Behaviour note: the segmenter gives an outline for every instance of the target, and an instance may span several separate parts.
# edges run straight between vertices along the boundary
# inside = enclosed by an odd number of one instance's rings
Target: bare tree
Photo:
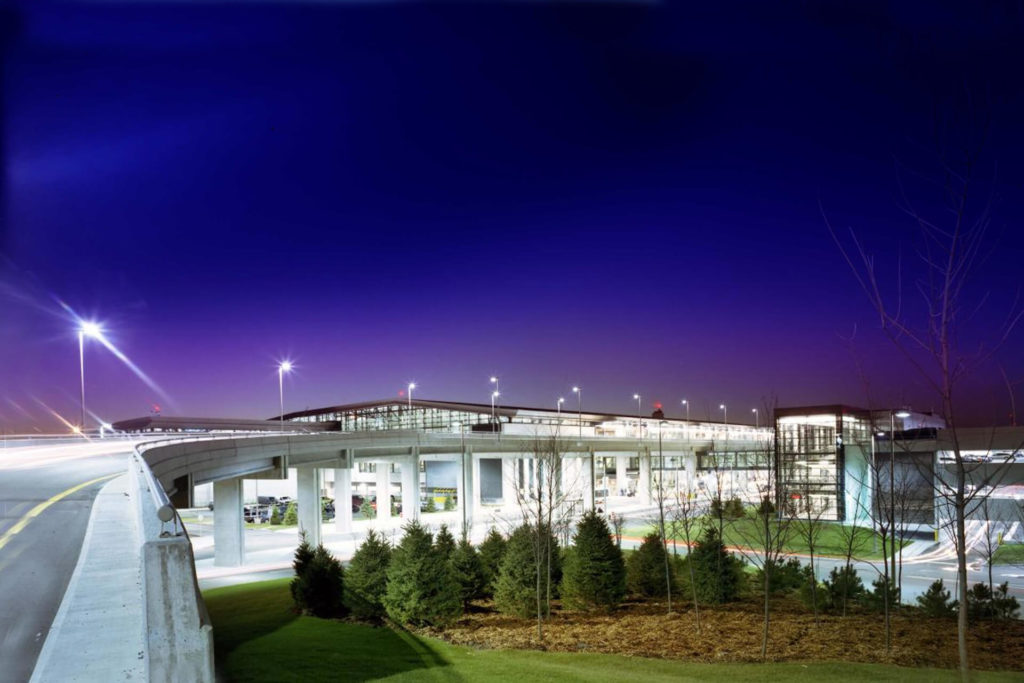
[[[621,549],[622,533],[625,523],[625,519],[624,515],[612,512],[607,515],[608,521],[612,528],[616,541],[617,546]]]
[[[671,509],[671,517],[673,524],[673,528],[682,533],[686,548],[687,556],[689,556],[692,544],[700,535],[702,524],[702,518],[697,499],[697,495],[691,485],[676,494],[675,504]],[[694,565],[692,561],[687,561],[688,567],[698,635],[701,631],[701,623]]]
[[[782,508],[789,503],[779,494],[779,459],[776,454],[774,438],[768,437],[753,454],[757,460],[756,467],[766,476],[755,478],[759,503],[747,510],[749,524],[741,524],[736,527],[749,551],[743,551],[749,561],[761,569],[763,581],[763,621],[761,651],[761,658],[766,659],[771,620],[772,579],[784,556],[788,554],[788,544],[794,530],[792,510]]]
[[[563,463],[567,452],[566,446],[557,434],[549,436],[537,435],[529,445],[533,464],[533,481],[514,481],[513,489],[524,520],[532,530],[535,577],[537,631],[538,641],[544,641],[543,620],[551,614],[552,554],[558,550],[552,547],[551,542],[556,526],[564,522],[563,516],[567,508],[568,494],[574,487],[562,480]]]
[[[969,680],[967,600],[967,550],[966,527],[967,508],[980,489],[968,490],[967,467],[958,433],[961,384],[964,380],[1003,345],[1024,313],[1015,302],[1002,325],[988,333],[985,347],[964,351],[961,342],[985,330],[963,325],[984,301],[967,301],[972,296],[967,286],[980,259],[990,219],[990,203],[969,201],[975,191],[978,164],[987,126],[983,124],[981,140],[956,144],[956,158],[946,154],[941,141],[938,145],[940,176],[935,185],[948,213],[936,221],[917,209],[903,192],[903,208],[920,231],[920,276],[916,278],[915,288],[923,308],[916,312],[903,305],[902,265],[897,267],[895,290],[891,296],[880,282],[875,260],[853,231],[843,240],[825,217],[830,233],[878,317],[884,331],[934,393],[940,405],[953,458],[950,468],[939,467],[935,477],[941,481],[940,492],[951,514],[958,578],[958,649],[961,677],[965,683]]]
[[[799,538],[808,548],[810,572],[810,586],[813,612],[816,626],[820,626],[819,618],[817,584],[817,575],[815,567],[815,556],[819,538],[823,530],[823,519],[825,512],[824,506],[818,505],[811,494],[812,489],[806,467],[801,469],[802,476],[795,477],[800,494],[799,502],[791,502],[791,509],[794,514],[793,521],[793,530],[795,537]]]

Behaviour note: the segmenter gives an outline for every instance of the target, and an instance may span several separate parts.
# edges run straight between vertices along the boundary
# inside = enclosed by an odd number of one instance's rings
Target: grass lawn
[[[683,681],[728,680],[733,683],[773,680],[798,681],[918,681],[930,683],[957,680],[956,671],[845,663],[707,664],[610,655],[469,649],[402,631],[297,616],[292,611],[287,579],[210,590],[204,594],[213,622],[218,671],[228,681],[309,681],[332,680],[361,681],[381,680],[406,681],[558,681]],[[1003,672],[980,672],[977,681],[1019,681],[1019,674]]]
[[[992,559],[992,564],[1015,565],[1024,565],[1024,544],[1020,543],[1007,543],[998,547],[995,552]]]
[[[749,518],[726,522],[724,530],[724,539],[727,545],[749,547],[756,544],[756,540],[759,536],[756,526],[757,522]],[[822,523],[815,546],[815,553],[821,555],[844,556],[846,541],[843,537],[841,526],[833,523]],[[878,536],[878,551],[873,550],[872,537],[873,533],[870,528],[860,527],[858,542],[854,555],[859,559],[881,559],[881,537]],[[794,529],[786,544],[786,552],[806,554],[810,551],[806,542]],[[637,538],[642,538],[653,530],[654,526],[625,528],[622,535]],[[906,540],[903,547],[909,546],[912,541]],[[678,534],[675,539],[682,541],[682,535]]]

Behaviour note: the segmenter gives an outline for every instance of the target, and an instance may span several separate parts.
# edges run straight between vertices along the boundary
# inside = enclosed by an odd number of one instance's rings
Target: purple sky
[[[276,360],[290,358],[298,365],[285,386],[287,410],[395,396],[412,379],[417,397],[488,402],[490,374],[502,377],[503,403],[550,407],[576,383],[584,387],[584,409],[631,412],[635,391],[676,417],[686,397],[696,417],[720,418],[719,403],[727,403],[731,420],[744,420],[772,394],[782,403],[906,404],[927,411],[935,400],[887,340],[827,232],[818,203],[839,228],[854,227],[887,269],[898,252],[913,275],[917,232],[898,206],[899,180],[930,215],[945,219],[924,180],[937,177],[934,151],[936,113],[946,122],[938,136],[954,146],[978,128],[963,121],[967,98],[992,119],[979,174],[977,206],[993,197],[990,248],[968,295],[989,299],[964,327],[964,345],[989,342],[1022,284],[1024,166],[1021,13],[867,9],[689,10],[645,4],[333,5],[98,5],[0,10],[3,186],[0,243],[0,428],[10,432],[60,427],[44,405],[74,421],[78,413],[78,357],[74,326],[57,302],[104,323],[111,340],[164,391],[164,398],[98,343],[86,348],[88,406],[107,421],[145,415],[158,403],[166,415],[268,417],[277,413]],[[995,358],[977,370],[962,396],[965,414],[977,423],[1009,423],[1010,397],[998,365],[1014,383],[1024,380],[1024,330],[1018,329]]]

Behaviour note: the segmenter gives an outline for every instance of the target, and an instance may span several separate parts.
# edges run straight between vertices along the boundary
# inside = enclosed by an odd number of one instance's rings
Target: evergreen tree
[[[278,506],[274,505],[271,510],[270,523],[272,525],[282,525],[282,517]]]
[[[345,611],[342,600],[344,577],[342,565],[322,544],[313,551],[313,557],[304,567],[302,572],[292,581],[293,595],[297,606],[305,612],[317,617],[324,618],[339,616]]]
[[[828,597],[827,601],[835,610],[839,610],[845,616],[849,603],[860,601],[865,592],[862,581],[851,564],[840,567],[834,567],[831,571],[828,579],[823,582]]]
[[[391,559],[392,549],[384,536],[371,529],[351,559],[345,579],[344,601],[354,616],[360,619],[381,619],[385,613],[382,601],[387,585],[387,570]]]
[[[298,525],[297,510],[297,503],[293,501],[288,503],[284,517],[283,523],[286,525]]]
[[[444,511],[454,511],[456,508],[456,504],[454,499],[451,495],[447,495],[444,500],[444,504],[443,507]]]
[[[445,560],[432,543],[432,535],[414,520],[404,527],[404,535],[393,551],[387,573],[387,585],[382,602],[388,615],[398,623],[420,626],[427,625],[444,626],[450,623],[461,614],[461,598],[459,586],[450,563]]]
[[[456,542],[453,536],[449,530],[446,524],[442,524],[434,541],[434,546],[443,558],[447,561],[451,559],[456,547]]]
[[[631,592],[647,597],[665,597],[667,586],[665,578],[665,557],[667,552],[657,532],[653,532],[645,537],[641,545],[629,558],[626,564],[626,575],[628,588]],[[676,581],[674,565],[671,570],[672,590],[676,593]]]
[[[736,599],[739,595],[744,564],[742,560],[729,553],[714,526],[708,526],[691,551],[689,560],[693,563],[695,587],[698,598],[701,602],[722,603]]]
[[[464,535],[451,555],[450,562],[459,585],[462,602],[464,611],[468,609],[470,601],[484,597],[486,584],[485,570],[480,555],[469,541]]]
[[[861,597],[861,601],[868,609],[878,612],[884,612],[886,599],[888,598],[890,612],[899,607],[900,601],[900,589],[896,586],[894,577],[889,577],[888,582],[881,574],[876,580],[872,582],[872,590],[865,592]]]
[[[536,604],[539,584],[539,594],[546,597],[548,586],[548,560],[550,560],[552,588],[561,580],[561,560],[556,539],[546,527],[538,534],[535,527],[525,524],[515,530],[508,540],[494,587],[495,604],[499,611],[528,618],[536,615]],[[550,559],[546,551],[549,547],[551,551]]]
[[[485,539],[480,545],[478,550],[484,571],[485,585],[484,589],[485,597],[493,597],[495,584],[499,574],[501,562],[507,546],[507,541],[498,531],[495,527],[491,527]]]
[[[370,519],[374,518],[376,513],[373,504],[370,500],[364,500],[359,507],[359,512],[360,516],[364,519]]]
[[[605,520],[593,510],[589,510],[580,520],[574,539],[574,546],[566,559],[563,576],[561,593],[570,609],[602,608],[610,610],[618,606],[625,594],[625,565],[621,551],[612,539],[610,530]]]
[[[953,617],[956,612],[957,601],[951,599],[950,591],[944,587],[944,581],[940,578],[933,582],[926,592],[916,598],[918,606],[926,616],[934,618],[946,618]]]
[[[300,604],[300,599],[297,592],[299,588],[300,579],[304,576],[307,568],[314,556],[314,548],[308,543],[305,532],[300,532],[300,543],[295,552],[293,562],[293,567],[294,577],[290,584],[290,591],[293,599],[301,610],[304,606]]]
[[[428,495],[425,502],[424,512],[428,513],[432,513],[437,512],[437,508],[435,499],[433,495]]]

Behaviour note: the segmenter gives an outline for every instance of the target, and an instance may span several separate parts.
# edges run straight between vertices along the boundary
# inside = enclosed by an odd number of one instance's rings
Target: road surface
[[[30,678],[37,658],[76,565],[95,496],[112,477],[125,473],[131,445],[124,442],[95,442],[90,444],[43,446],[0,449],[0,616],[0,681],[26,681]]]

